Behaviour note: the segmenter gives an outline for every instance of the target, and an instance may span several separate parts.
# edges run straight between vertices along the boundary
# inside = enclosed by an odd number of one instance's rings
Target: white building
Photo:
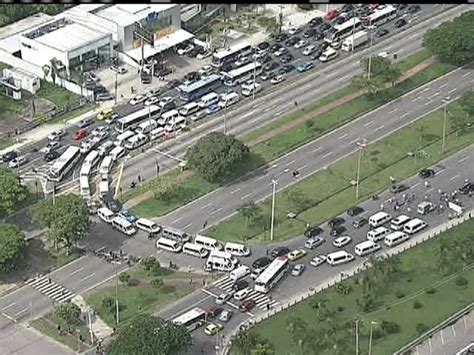
[[[40,79],[39,77],[24,70],[20,68],[4,68],[3,71],[3,76],[7,78],[11,78],[15,86],[34,94],[40,89]]]

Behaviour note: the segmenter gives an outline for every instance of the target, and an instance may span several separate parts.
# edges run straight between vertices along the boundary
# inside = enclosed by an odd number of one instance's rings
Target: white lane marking
[[[321,147],[318,147],[313,150],[311,151],[314,153],[315,153],[322,149]]]
[[[205,293],[216,298],[218,297],[218,295],[213,293],[206,289],[202,288],[201,290]],[[202,301],[202,300],[198,302],[199,303],[203,302]]]
[[[80,267],[80,268],[70,273],[70,276],[72,276],[78,273],[83,270],[83,267]]]
[[[457,161],[459,162],[457,163],[461,163],[470,158],[468,157],[470,156],[466,156],[461,159]]]
[[[372,124],[374,122],[372,120],[364,124],[365,128],[366,127]]]
[[[214,214],[219,212],[223,210],[222,206],[221,208],[218,209],[213,211],[212,213],[211,211],[211,215],[215,215]]]
[[[264,109],[263,112],[264,113],[265,113],[271,110],[272,108],[273,107],[268,107]]]
[[[327,153],[322,157],[327,157],[331,155],[332,153],[333,152],[329,152]]]
[[[445,167],[444,169],[441,170],[436,173],[436,177],[440,175],[446,171]]]
[[[378,131],[384,128],[384,125],[382,125],[380,126],[373,131]]]
[[[452,181],[456,179],[457,177],[458,179],[460,175],[458,174],[450,178],[450,181]]]
[[[238,188],[232,191],[231,190],[231,194],[233,194],[241,190],[241,188]]]
[[[441,85],[440,84],[439,89],[441,89],[447,86],[448,84],[449,83],[445,83]]]
[[[411,101],[414,102],[418,101],[421,97],[422,96],[418,96]]]
[[[179,217],[173,221],[172,220],[172,224],[176,223],[182,219],[182,217]]]
[[[357,137],[357,138],[351,141],[350,143],[351,145],[358,142],[360,138],[361,137]]]
[[[245,195],[240,198],[240,200],[243,200],[251,196],[251,193],[249,193]]]
[[[82,278],[81,281],[84,281],[88,279],[93,277],[94,275],[95,277],[95,273],[92,273]]]
[[[455,88],[453,89],[449,91],[448,90],[448,94],[450,94],[454,93],[457,89],[458,88]]]
[[[440,91],[439,91],[437,92],[435,92],[432,96],[428,97],[431,99],[440,94]]]
[[[25,308],[23,309],[15,314],[15,316],[14,314],[15,318],[18,318],[19,315],[23,313],[28,311],[28,308]]]
[[[266,175],[263,175],[259,177],[258,176],[257,181],[259,181],[267,177]]]
[[[193,223],[189,223],[183,227],[181,228],[185,230],[187,229],[191,226],[192,226]]]
[[[247,113],[239,117],[242,119],[247,117],[255,113],[255,110],[252,110]]]
[[[302,170],[306,168],[307,166],[307,164],[306,164],[298,168],[296,169],[298,170]]]
[[[466,77],[472,74],[471,73],[470,71],[465,73],[461,76],[463,77]]]
[[[346,133],[344,134],[338,138],[338,140],[342,140],[343,139],[349,135],[350,134]]]
[[[201,209],[204,209],[210,206],[211,204],[212,206],[212,202],[210,202],[206,204],[202,206],[201,205]]]
[[[426,92],[432,89],[430,87],[426,87],[426,88],[422,90],[422,93]]]
[[[414,188],[420,184],[420,182],[418,182],[411,187]]]
[[[15,302],[13,302],[9,304],[3,308],[1,309],[4,310],[5,310],[11,307],[17,303]]]
[[[407,112],[405,113],[404,114],[400,116],[400,118],[404,118],[408,116],[410,114]]]
[[[285,164],[285,166],[289,166],[293,164],[294,162],[295,164],[295,160],[291,160],[291,161]]]
[[[394,113],[394,112],[398,111],[398,108],[396,108],[388,112],[388,114]]]
[[[426,106],[431,104],[433,101],[429,99],[428,99],[427,103],[426,101],[424,105]]]
[[[351,76],[351,74],[347,74],[349,75],[346,75],[338,79],[337,81],[340,82],[345,80]]]

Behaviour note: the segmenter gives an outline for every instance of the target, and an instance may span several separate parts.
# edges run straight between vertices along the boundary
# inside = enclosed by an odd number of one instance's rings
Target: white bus
[[[84,162],[81,167],[80,172],[80,177],[88,177],[90,174],[91,169],[91,165],[85,162]]]
[[[194,243],[188,242],[183,245],[183,249],[182,250],[184,254],[186,254],[202,258],[206,258],[209,254],[211,252],[202,246]]]
[[[80,176],[79,178],[80,194],[83,199],[87,201],[88,200],[90,199],[90,190],[88,178],[87,176]]]
[[[427,223],[420,219],[416,218],[414,218],[403,226],[403,230],[407,233],[410,234],[414,234],[418,232],[427,227]]]
[[[196,82],[192,83],[188,85],[184,85],[179,86],[180,98],[183,102],[188,102],[197,100],[206,94],[213,91],[221,85],[221,76],[216,74],[212,74]]]
[[[170,251],[175,253],[179,253],[181,250],[181,245],[178,241],[169,239],[162,237],[156,241],[156,247],[159,249]]]
[[[104,157],[99,167],[99,174],[103,176],[108,176],[112,167],[113,160],[112,156],[108,155],[109,156]]]
[[[341,50],[348,52],[355,50],[355,49],[364,44],[368,42],[369,38],[368,37],[368,33],[365,31],[360,31],[356,33],[355,33],[344,40],[341,47]]]
[[[227,49],[219,51],[213,55],[211,65],[215,68],[220,68],[225,64],[233,62],[240,57],[246,56],[252,53],[252,46],[246,42],[242,42],[231,47]]]
[[[115,124],[115,130],[120,133],[122,133],[128,130],[132,130],[136,128],[142,121],[146,119],[150,119],[157,115],[161,112],[161,107],[154,105],[149,106],[117,120]]]
[[[135,134],[133,131],[129,130],[127,131],[122,133],[117,136],[114,142],[115,146],[123,146],[127,140],[131,137],[135,135]]]
[[[66,150],[53,164],[50,168],[48,175],[48,179],[52,181],[58,182],[62,180],[67,173],[72,169],[81,156],[80,152],[80,148],[76,146],[69,146]]]
[[[88,164],[92,167],[98,162],[100,155],[99,157],[99,153],[97,150],[93,150],[87,155],[84,161],[84,164]]]
[[[207,317],[207,313],[204,309],[200,308],[195,308],[173,319],[172,322],[176,325],[180,325],[186,327],[188,331],[192,331],[198,328],[203,325]]]
[[[255,78],[262,73],[262,67],[261,63],[257,62],[253,62],[231,71],[226,73],[226,72],[222,73],[223,77],[224,85],[229,86],[235,86],[247,81],[252,78]]]
[[[116,229],[129,236],[133,235],[137,232],[136,228],[129,222],[126,219],[119,216],[117,216],[113,218],[112,222],[112,226]]]
[[[380,9],[375,10],[375,12],[367,16],[362,19],[364,26],[382,25],[383,24],[396,18],[397,14],[397,9],[391,5],[386,5],[386,6],[379,10]]]
[[[289,268],[288,258],[284,256],[278,257],[274,260],[272,262],[255,281],[255,291],[264,293],[268,293],[279,280],[285,275]]]
[[[328,31],[325,38],[325,41],[330,43],[339,41],[343,39],[362,28],[362,21],[358,17],[354,17],[339,25],[334,26],[333,30]]]

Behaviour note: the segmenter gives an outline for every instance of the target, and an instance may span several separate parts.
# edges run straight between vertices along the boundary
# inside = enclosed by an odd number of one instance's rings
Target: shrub
[[[156,288],[160,288],[164,286],[164,282],[163,279],[159,278],[155,278],[151,280],[150,283],[151,286]]]
[[[135,278],[131,278],[128,282],[128,286],[133,287],[138,286],[140,284],[140,280]]]
[[[458,276],[455,281],[455,284],[460,287],[463,288],[464,288],[468,285],[468,281],[465,277],[461,276]]]
[[[399,290],[397,290],[395,294],[398,299],[400,299],[404,297],[405,295],[403,291]]]
[[[429,330],[429,328],[426,324],[422,323],[417,323],[416,326],[416,330],[419,335],[423,334],[424,333]]]
[[[56,308],[54,312],[55,316],[56,316],[64,321],[69,324],[77,324],[79,321],[79,317],[81,314],[81,308],[74,303],[70,302],[63,304]]]
[[[342,306],[337,306],[337,308],[336,308],[338,312],[340,312],[344,311],[345,308]]]
[[[122,272],[118,277],[119,277],[120,282],[124,283],[128,283],[130,281],[131,277],[131,275],[130,274],[126,272]]]
[[[414,309],[418,309],[423,307],[423,305],[419,300],[415,300],[413,303],[413,307]]]
[[[427,290],[426,293],[432,295],[430,294],[434,294],[436,293],[436,289],[435,288],[431,288]]]
[[[297,4],[298,8],[305,11],[309,11],[313,10],[313,5],[311,4]]]
[[[400,331],[400,327],[397,323],[383,320],[381,324],[382,330],[387,334],[392,334],[399,333]]]
[[[101,302],[103,307],[111,312],[115,311],[114,310],[115,304],[115,300],[111,297],[104,297]]]
[[[141,261],[141,265],[142,265],[145,271],[150,271],[154,266],[155,268],[157,264],[159,268],[160,266],[160,264],[156,258],[152,256],[146,258]]]

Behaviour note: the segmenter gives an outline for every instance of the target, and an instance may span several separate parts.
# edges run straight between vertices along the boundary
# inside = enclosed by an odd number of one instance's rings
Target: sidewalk
[[[102,340],[110,336],[113,332],[112,328],[111,328],[95,314],[95,313],[86,303],[82,296],[77,295],[70,300],[78,306],[79,306],[82,312],[81,317],[85,317],[87,326],[89,321],[89,317],[90,315],[91,325],[92,331],[95,337],[94,342],[95,344],[96,339]]]

